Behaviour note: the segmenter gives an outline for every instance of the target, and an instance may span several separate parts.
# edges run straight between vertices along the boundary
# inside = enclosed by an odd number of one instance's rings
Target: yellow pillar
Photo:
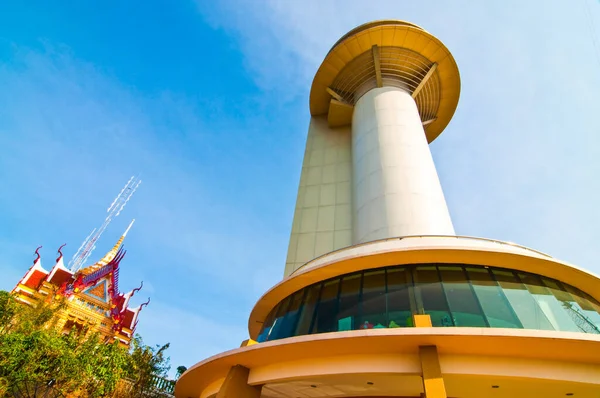
[[[414,327],[432,327],[432,323],[430,315],[426,314],[413,314],[413,323]]]
[[[219,391],[216,396],[216,398],[260,398],[262,387],[251,386],[247,384],[248,380],[249,371],[250,370],[240,365],[236,365],[230,369]]]
[[[244,347],[256,344],[258,343],[254,340],[250,339],[246,340],[245,340],[241,343],[240,347]]]
[[[420,346],[419,350],[422,372],[423,384],[426,398],[447,398],[445,387],[439,362],[439,358],[436,346]]]

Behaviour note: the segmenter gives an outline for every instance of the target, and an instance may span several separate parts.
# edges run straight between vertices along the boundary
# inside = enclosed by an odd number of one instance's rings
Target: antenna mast
[[[141,180],[137,177],[132,176],[116,198],[114,200],[107,210],[108,214],[103,223],[98,229],[94,229],[84,241],[68,264],[68,268],[74,273],[81,269],[95,248],[97,241],[110,223],[112,219],[118,216],[137,189],[141,183]]]

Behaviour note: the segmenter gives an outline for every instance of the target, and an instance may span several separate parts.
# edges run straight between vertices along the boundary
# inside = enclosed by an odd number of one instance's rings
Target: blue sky
[[[498,1],[327,1],[223,0],[218,2],[182,0],[80,2],[7,0],[0,5],[0,248],[0,289],[10,289],[31,264],[34,248],[41,244],[44,266],[51,267],[58,247],[66,241],[65,256],[70,258],[93,227],[101,225],[107,207],[129,177],[140,172],[143,183],[124,211],[105,232],[95,254],[98,259],[113,244],[133,217],[137,220],[126,241],[127,255],[121,266],[121,290],[146,283],[135,304],[152,297],[151,305],[143,311],[138,330],[149,343],[171,342],[172,366],[189,365],[217,352],[236,347],[247,337],[247,315],[259,296],[282,277],[308,121],[308,91],[316,69],[331,45],[353,26],[375,19],[398,18],[417,23],[444,41],[457,60],[462,78],[461,100],[453,121],[431,147],[458,234],[515,241],[599,273],[600,133],[599,103],[600,79],[600,3],[594,0]]]

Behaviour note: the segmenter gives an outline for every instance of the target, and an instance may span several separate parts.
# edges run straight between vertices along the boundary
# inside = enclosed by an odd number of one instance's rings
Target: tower
[[[437,38],[414,24],[392,19],[364,24],[344,35],[329,51],[314,78],[310,94],[310,124],[283,280],[264,294],[253,308],[248,322],[250,338],[241,347],[199,362],[180,377],[175,392],[178,398],[400,397],[461,398],[498,397],[595,397],[600,391],[600,279],[595,275],[540,252],[511,243],[456,235],[428,146],[447,126],[458,104],[460,81],[458,68],[450,52]]]

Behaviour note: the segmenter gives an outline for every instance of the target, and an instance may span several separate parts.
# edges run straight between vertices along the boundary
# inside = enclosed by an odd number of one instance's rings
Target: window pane
[[[539,275],[498,268],[459,264],[420,264],[415,265],[388,267],[349,274],[307,287],[287,297],[269,312],[256,339],[261,342],[308,334],[361,329],[407,327],[413,326],[412,314],[430,314],[432,326],[458,326],[519,328],[568,331],[600,334],[600,303],[588,294],[570,285]],[[83,300],[81,305],[91,305]]]
[[[511,328],[523,328],[521,323],[512,309],[508,300],[504,293],[497,283],[492,277],[489,270],[485,268],[475,267],[467,267],[466,269],[470,282],[482,308],[490,327]]]
[[[388,327],[392,328],[401,327],[413,326],[410,293],[411,288],[409,272],[411,271],[407,266],[400,268],[394,268],[386,270],[387,285],[387,289]]]
[[[271,335],[270,340],[285,338],[293,336],[293,333],[296,326],[296,322],[299,314],[300,305],[302,301],[304,293],[304,290],[302,290],[293,294],[290,300],[289,306],[285,315],[284,315],[276,336]]]
[[[380,328],[387,327],[386,317],[385,270],[379,270],[377,271],[368,271],[364,273],[363,281],[361,311],[361,315],[356,325],[360,328]]]
[[[309,334],[311,325],[313,318],[315,308],[319,295],[321,287],[320,283],[304,289],[307,289],[306,296],[302,305],[302,310],[299,319],[297,327],[294,335],[305,335]]]
[[[340,279],[334,279],[336,280],[325,282],[323,285],[318,305],[314,324],[310,333],[318,333],[331,332],[337,330],[337,321],[336,321],[338,302],[338,292],[340,283]]]
[[[424,313],[430,315],[433,326],[453,326],[453,322],[451,318],[448,306],[438,274],[436,266],[421,266],[416,268],[414,273],[415,281],[415,290],[417,303],[421,302],[423,307]]]
[[[466,273],[461,267],[441,266],[439,267],[444,289],[453,319],[455,326],[487,327],[487,324],[479,304],[471,286],[467,281]]]
[[[540,307],[554,328],[555,330],[580,332],[580,330],[565,310],[560,302],[542,282],[539,276],[531,274],[518,273],[519,277],[533,296],[537,301]]]
[[[279,305],[277,305],[271,311],[265,320],[261,332],[257,338],[257,342],[264,342],[270,332],[276,314],[279,307]]]
[[[356,318],[358,314],[359,307],[358,305],[361,286],[362,273],[357,273],[352,275],[346,276],[342,279],[340,291],[338,315],[337,318],[337,331],[343,331],[357,329]]]
[[[284,316],[286,312],[289,305],[290,299],[289,295],[284,301],[282,301],[279,307],[274,320],[273,325],[266,339],[268,341],[277,339],[279,333],[279,329],[281,328]]]
[[[583,318],[583,322],[576,322],[579,328],[588,333],[600,334],[600,304],[590,296],[574,287],[566,284],[561,284],[572,296],[574,301],[569,303],[569,308],[565,308],[569,311],[574,311],[581,315],[579,318]]]
[[[529,329],[554,330],[552,325],[533,297],[526,288],[515,275],[512,271],[501,271],[494,268],[493,272],[497,280],[516,315],[524,328]]]

